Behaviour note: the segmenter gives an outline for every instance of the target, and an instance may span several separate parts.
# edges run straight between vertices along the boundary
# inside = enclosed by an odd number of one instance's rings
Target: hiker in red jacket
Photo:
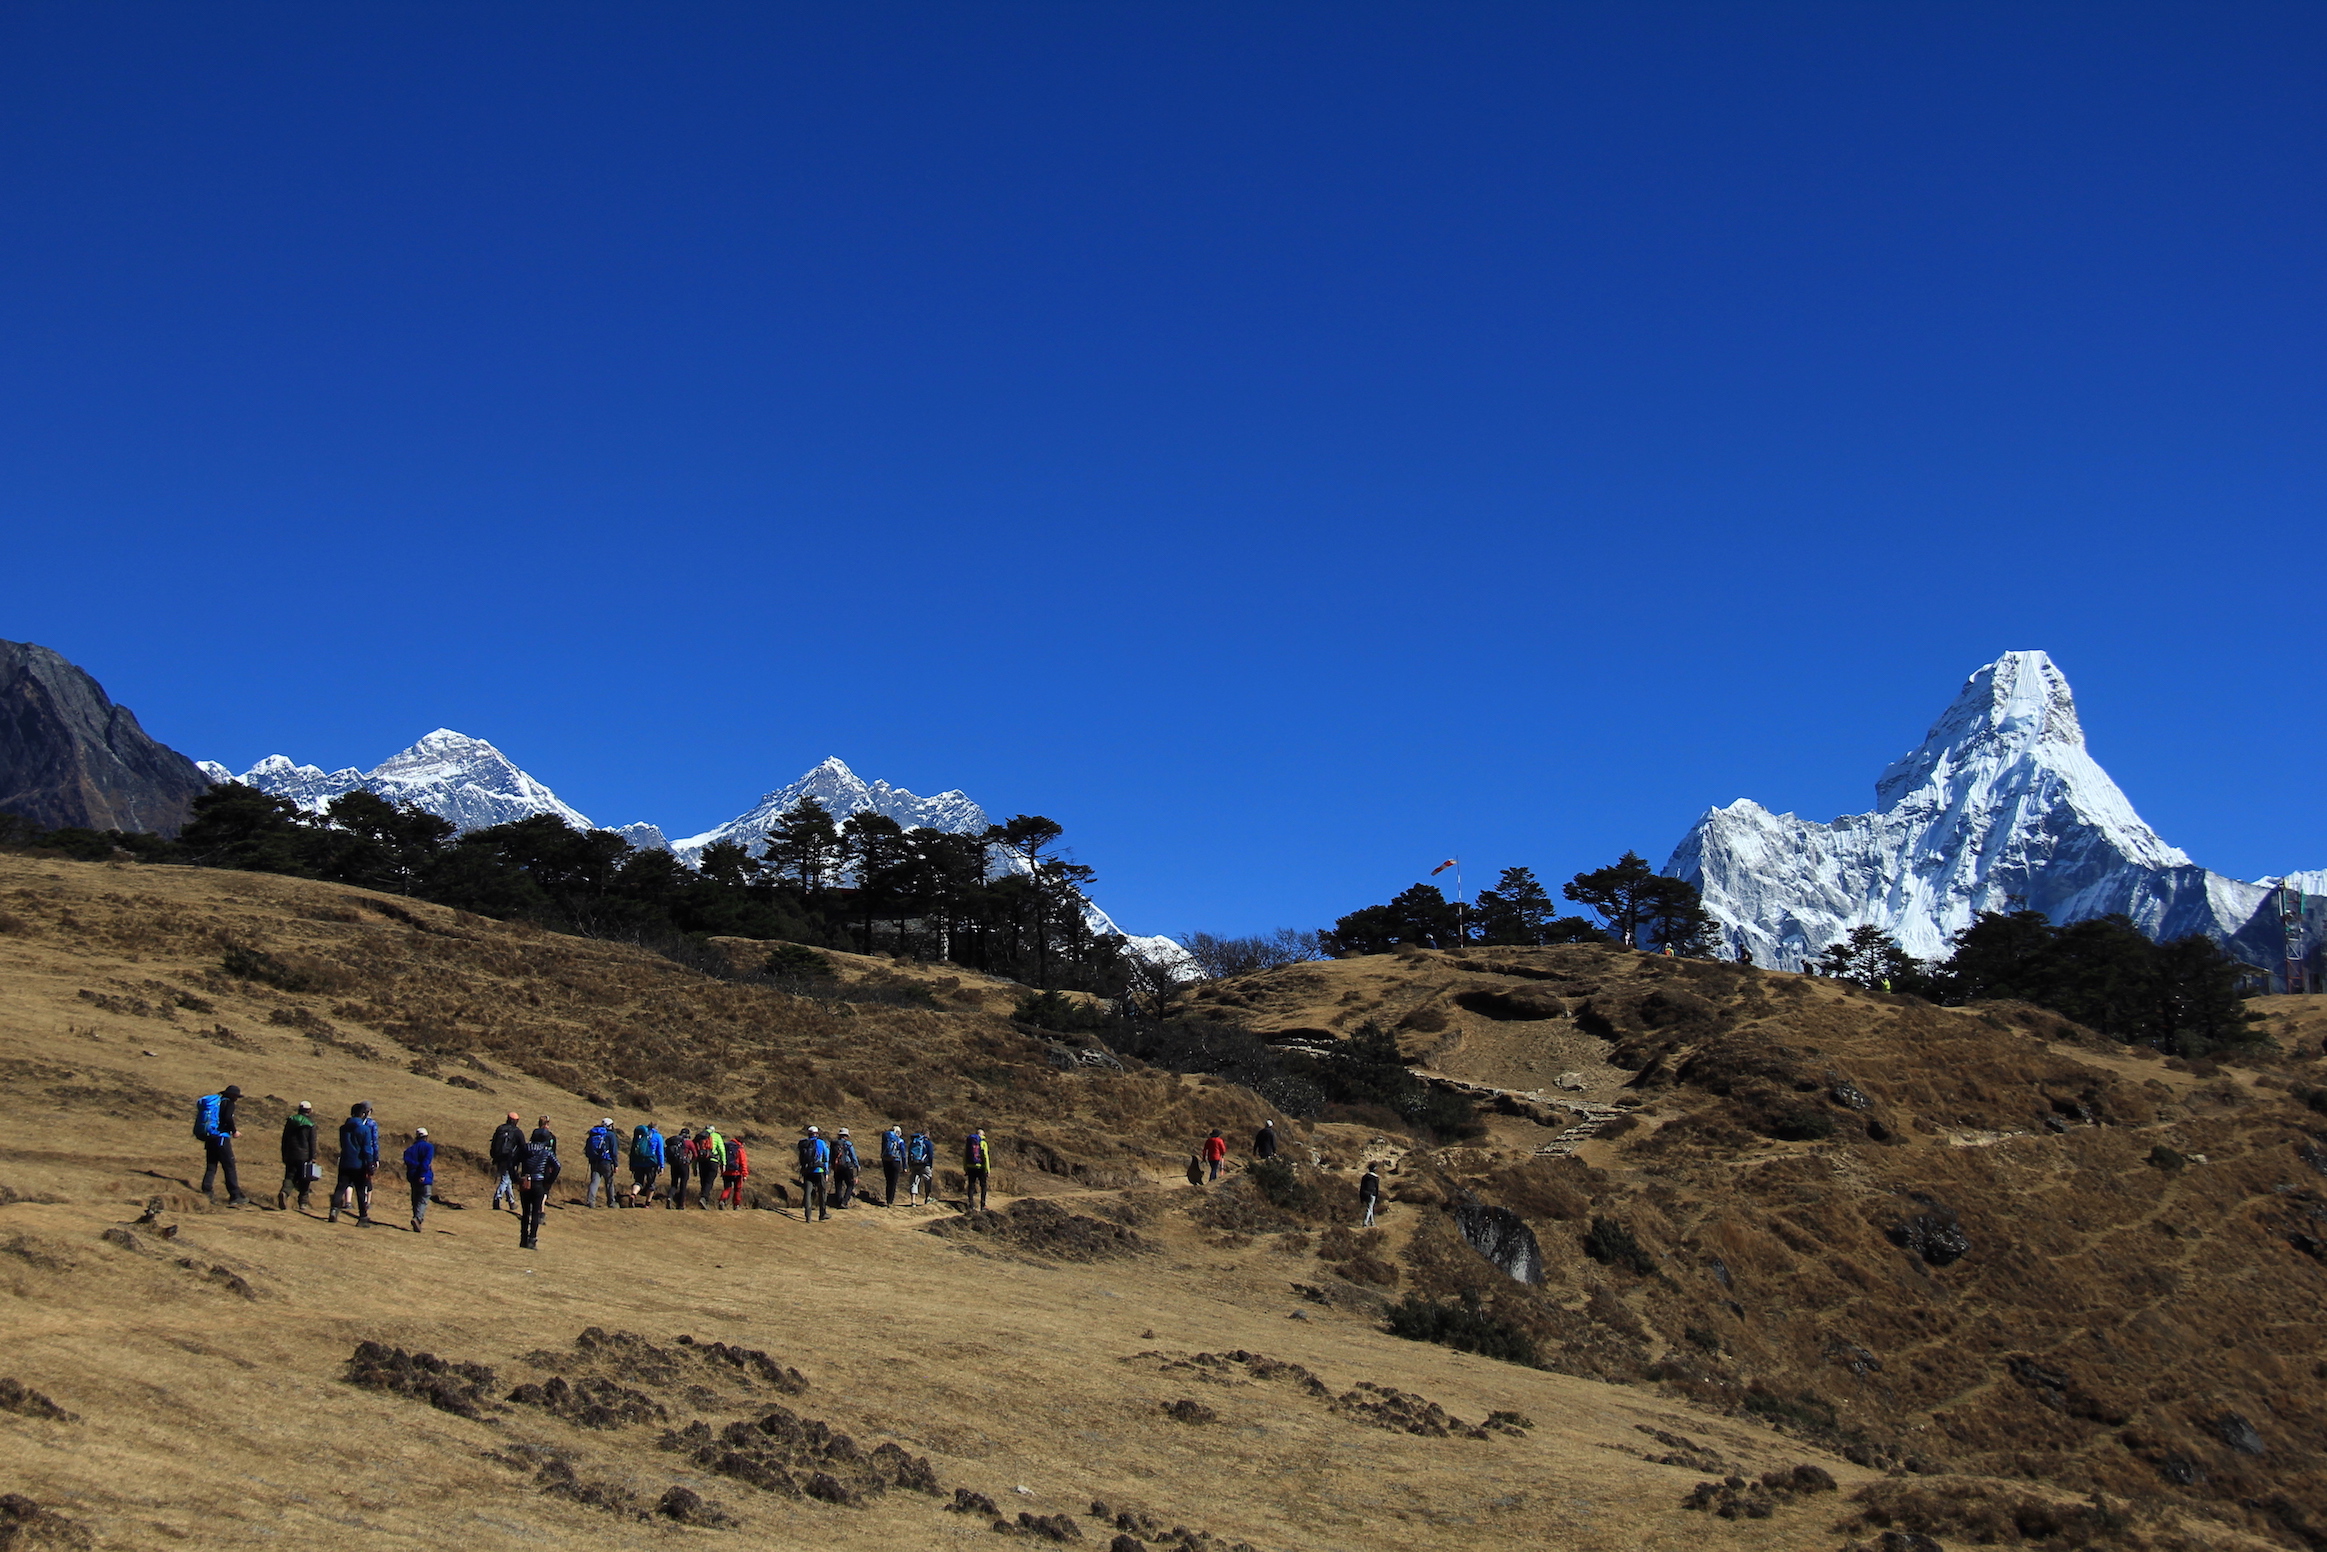
[[[744,1145],[737,1139],[727,1139],[726,1157],[721,1176],[722,1188],[718,1199],[721,1206],[741,1210],[743,1206],[743,1184],[749,1173],[748,1161]]]
[[[1220,1179],[1227,1150],[1227,1145],[1220,1130],[1215,1128],[1204,1142],[1202,1149],[1202,1156],[1208,1168],[1210,1180],[1216,1181]]]

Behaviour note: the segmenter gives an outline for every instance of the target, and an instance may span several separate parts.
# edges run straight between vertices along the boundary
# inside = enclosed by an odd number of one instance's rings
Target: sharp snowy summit
[[[321,813],[333,798],[360,788],[396,803],[410,802],[453,823],[462,833],[547,813],[582,831],[595,826],[489,743],[448,729],[438,729],[366,772],[348,768],[328,773],[313,765],[298,765],[284,755],[271,755],[237,777],[215,762],[203,762],[203,768],[217,782],[229,779],[289,799],[308,811]]]
[[[880,780],[867,783],[838,758],[827,758],[800,779],[766,794],[751,809],[709,831],[669,844],[674,853],[693,866],[708,845],[725,841],[744,845],[756,852],[782,815],[805,798],[815,798],[840,823],[860,812],[871,812],[897,821],[904,829],[929,828],[956,834],[981,834],[990,824],[986,812],[963,792],[953,790],[924,798]]]
[[[1876,784],[1877,808],[1824,823],[1773,812],[1746,798],[1706,812],[1677,847],[1663,871],[1698,884],[1710,915],[1760,964],[1796,969],[1859,924],[1878,925],[1918,958],[1945,958],[1952,937],[1982,912],[2029,908],[2063,922],[2120,913],[2160,941],[2198,932],[2225,942],[2248,961],[2268,966],[2282,956],[2271,879],[2251,884],[2208,871],[2159,837],[2090,754],[2068,682],[2042,651],[2014,651],[1975,672],[1917,747],[1885,770]]]

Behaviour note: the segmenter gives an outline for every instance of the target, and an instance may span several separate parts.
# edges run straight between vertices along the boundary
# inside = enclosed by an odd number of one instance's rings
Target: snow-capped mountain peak
[[[280,753],[263,758],[235,780],[259,790],[286,797],[310,812],[322,812],[333,798],[360,788],[395,803],[410,802],[451,821],[463,832],[547,813],[580,830],[593,828],[588,820],[487,742],[441,727],[367,772],[349,768],[327,773],[312,765],[299,765]]]
[[[1759,963],[1795,969],[1859,924],[1879,925],[1918,958],[1945,957],[1952,937],[1983,911],[2033,908],[2063,922],[2121,912],[2161,940],[2199,931],[2223,940],[2254,934],[2265,890],[2199,869],[2153,830],[2089,753],[2069,683],[2043,652],[2015,650],[1973,673],[1918,746],[1881,773],[1875,811],[1820,824],[1743,800],[1707,812],[1678,846],[1664,871],[1699,884],[1709,911]]]
[[[984,810],[964,793],[954,789],[925,798],[880,779],[868,784],[838,757],[828,757],[796,781],[765,794],[750,810],[709,831],[670,843],[672,851],[692,866],[711,843],[725,841],[743,845],[756,855],[779,818],[805,798],[813,798],[840,823],[860,812],[873,812],[895,820],[906,829],[931,828],[958,834],[981,834],[990,823]]]

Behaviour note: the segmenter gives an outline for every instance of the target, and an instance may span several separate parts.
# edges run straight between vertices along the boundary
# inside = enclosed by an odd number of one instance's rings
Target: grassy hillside
[[[285,877],[0,858],[0,1476],[0,1546],[918,1547],[1022,1540],[1261,1548],[1824,1548],[1977,1511],[2105,1546],[2283,1546],[2311,1491],[2314,1263],[2269,1233],[2308,1205],[2293,1108],[2265,1072],[2171,1073],[2007,1016],[1944,1015],[1783,977],[1730,977],[1592,950],[1540,951],[1496,965],[1436,955],[1295,968],[1212,990],[1214,1002],[1320,1001],[1316,1031],[1351,1009],[1385,1010],[1450,1075],[1515,1090],[1585,1069],[1595,1099],[1639,1098],[1631,1129],[1556,1161],[1534,1155],[1559,1118],[1516,1097],[1482,1146],[1437,1151],[1354,1127],[1286,1125],[1293,1177],[1192,1189],[1179,1173],[1193,1140],[1215,1124],[1242,1143],[1264,1108],[1223,1083],[1101,1063],[1008,1023],[999,990],[870,960],[815,997],[705,976],[651,955]],[[496,1119],[549,1114],[570,1152],[592,1120],[714,1121],[755,1144],[755,1209],[739,1214],[554,1210],[537,1254],[485,1202],[478,1156]],[[449,1149],[426,1234],[202,1201],[190,1100],[231,1080],[242,1085],[245,1186],[271,1194],[276,1127],[300,1098],[329,1119],[368,1099],[391,1139],[426,1124]],[[801,1121],[873,1131],[891,1118],[998,1138],[997,1215],[863,1207],[810,1226],[789,1209],[777,1162]],[[1387,1335],[1384,1316],[1408,1295],[1529,1334],[1549,1367],[1526,1367]],[[1467,1248],[1446,1207],[1492,1201],[1518,1209],[1541,1238],[1546,1283],[1523,1289]],[[1964,1226],[1969,1253],[1935,1268],[1883,1238],[1919,1189]],[[1394,1202],[1377,1234],[1352,1233],[1351,1182],[1366,1156],[1395,1157]],[[1763,1141],[1752,1129],[1777,1104],[1826,1104],[1841,1124],[1821,1141]],[[1631,1234],[1636,1267],[1585,1255],[1595,1216]],[[2035,1121],[2053,1095],[2093,1112],[2057,1135]],[[2167,1171],[2141,1162],[2154,1139],[2208,1159]],[[2265,1451],[2249,1453],[2206,1428],[2242,1416]],[[1829,1066],[1864,1092],[1866,1111],[1834,1105]],[[2201,1473],[2183,1488],[2152,1463],[2175,1454]],[[400,1224],[400,1189],[383,1179],[381,1218]]]

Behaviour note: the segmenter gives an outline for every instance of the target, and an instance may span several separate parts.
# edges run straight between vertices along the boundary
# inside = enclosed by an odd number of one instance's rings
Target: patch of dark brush
[[[0,1411],[42,1420],[58,1422],[79,1422],[79,1417],[56,1403],[44,1393],[26,1386],[13,1377],[0,1377]]]
[[[649,1423],[668,1423],[669,1412],[649,1396],[604,1377],[586,1376],[571,1382],[563,1376],[554,1376],[545,1383],[518,1385],[506,1398],[509,1404],[536,1407],[580,1427],[608,1431]]]
[[[0,1494],[0,1552],[85,1552],[94,1545],[90,1533],[78,1523],[18,1493]]]
[[[489,1366],[450,1361],[424,1351],[416,1353],[370,1341],[360,1343],[348,1361],[343,1378],[352,1385],[422,1401],[439,1410],[472,1419],[481,1419],[487,1412],[500,1410],[490,1395],[497,1377]]]
[[[1068,1212],[1038,1197],[1012,1203],[1001,1211],[978,1210],[957,1217],[939,1220],[926,1226],[926,1231],[948,1238],[989,1238],[1015,1248],[1061,1261],[1084,1262],[1113,1259],[1147,1252],[1152,1247],[1130,1227]]]
[[[1764,1473],[1752,1481],[1736,1474],[1718,1481],[1701,1481],[1682,1502],[1681,1508],[1709,1512],[1725,1519],[1768,1519],[1777,1508],[1804,1498],[1838,1490],[1834,1478],[1821,1467],[1806,1463]]]
[[[703,1469],[766,1491],[794,1498],[814,1498],[855,1506],[894,1488],[936,1495],[942,1492],[927,1458],[911,1455],[891,1440],[869,1449],[822,1420],[804,1417],[776,1404],[753,1420],[736,1422],[717,1430],[701,1419],[661,1437],[660,1447],[686,1456]]]

